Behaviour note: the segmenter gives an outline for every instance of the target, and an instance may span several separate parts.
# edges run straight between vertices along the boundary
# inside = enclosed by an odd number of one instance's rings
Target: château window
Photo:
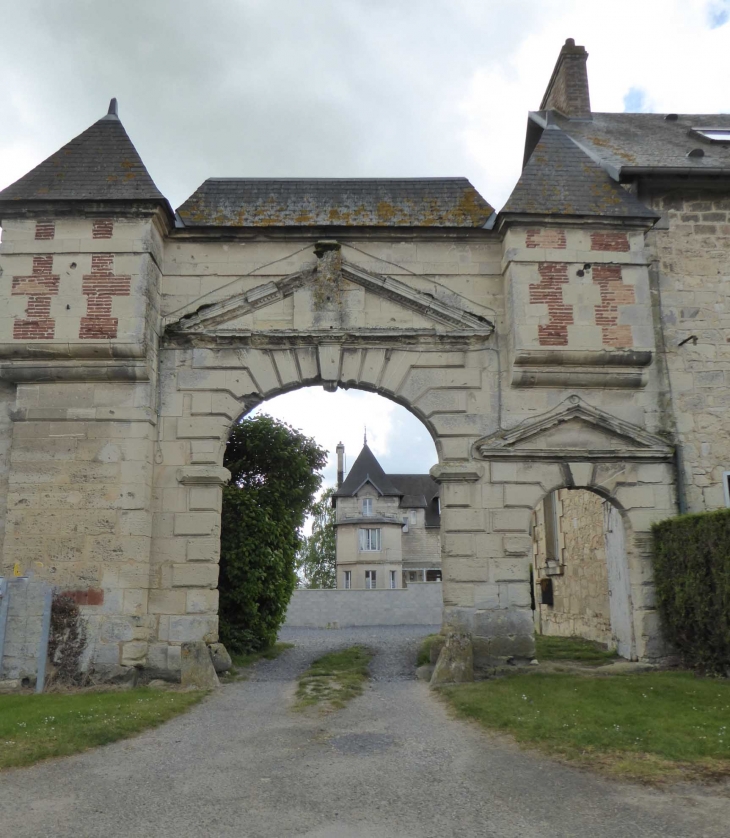
[[[361,552],[370,551],[381,551],[381,528],[361,528],[359,531],[359,548]]]
[[[351,589],[351,571],[345,571],[344,574],[344,589],[348,590]]]
[[[363,516],[371,516],[373,513],[373,498],[364,498],[362,501],[362,512]]]
[[[395,590],[397,586],[396,581],[396,571],[391,570],[390,573],[390,588]]]
[[[369,570],[365,572],[365,585],[366,589],[376,589],[376,570]]]

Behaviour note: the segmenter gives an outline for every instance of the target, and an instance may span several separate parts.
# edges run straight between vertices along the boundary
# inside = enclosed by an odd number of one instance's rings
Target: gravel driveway
[[[277,660],[259,662],[248,681],[228,685],[186,715],[135,738],[81,755],[0,774],[0,835],[18,838],[45,836],[76,838],[242,836],[246,838],[442,838],[446,836],[498,836],[502,838],[654,838],[727,838],[730,819],[730,798],[726,794],[685,787],[668,793],[603,780],[583,771],[561,766],[449,717],[443,705],[412,674],[415,651],[427,628],[399,627],[334,630],[285,630],[280,638],[297,644]],[[360,642],[376,649],[371,686],[345,709],[327,716],[294,714],[291,710],[295,676],[320,653]]]

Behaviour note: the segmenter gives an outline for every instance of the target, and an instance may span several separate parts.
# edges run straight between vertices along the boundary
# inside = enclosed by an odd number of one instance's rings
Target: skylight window
[[[725,142],[730,143],[730,128],[715,128],[707,127],[705,128],[695,128],[693,129],[695,133],[712,142]]]

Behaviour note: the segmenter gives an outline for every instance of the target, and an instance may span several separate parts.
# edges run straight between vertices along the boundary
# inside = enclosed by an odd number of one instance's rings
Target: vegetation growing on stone
[[[654,548],[654,573],[658,608],[661,618],[664,637],[683,658],[687,665],[702,671],[728,675],[730,671],[730,509],[713,512],[687,515],[666,520],[653,526]]]
[[[53,669],[51,680],[65,684],[80,683],[83,678],[81,671],[81,658],[86,645],[87,636],[85,624],[78,605],[72,598],[55,592],[52,603],[48,651],[48,657]]]
[[[296,582],[295,559],[301,542],[300,531],[322,479],[320,472],[326,462],[326,453],[314,440],[265,414],[239,422],[230,434],[223,463],[233,473],[230,484],[223,492],[220,570],[220,637],[232,653],[245,654],[267,648],[274,644]]]

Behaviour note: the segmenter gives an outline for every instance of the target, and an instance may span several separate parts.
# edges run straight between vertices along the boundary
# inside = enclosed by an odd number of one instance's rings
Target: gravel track
[[[420,637],[430,632],[428,626],[332,630],[286,630],[280,639],[297,644],[274,661],[258,661],[247,680],[229,684],[190,712],[137,737],[83,754],[0,774],[0,835],[16,838],[148,838],[234,838],[539,838],[728,838],[730,799],[719,789],[680,788],[667,793],[609,781],[526,752],[469,724],[452,719],[426,685],[413,679],[413,664]],[[295,679],[315,657],[359,642],[374,648],[373,679],[364,694],[336,713],[292,712]]]

